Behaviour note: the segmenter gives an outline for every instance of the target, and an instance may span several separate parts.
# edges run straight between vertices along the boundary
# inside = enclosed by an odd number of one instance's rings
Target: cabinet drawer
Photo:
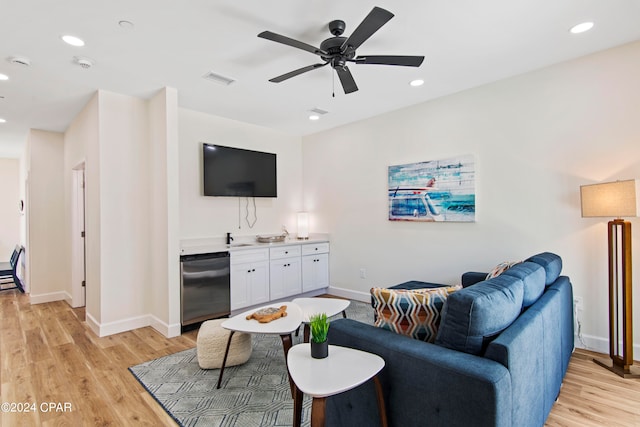
[[[322,242],[324,243],[308,244],[302,245],[302,255],[308,255],[322,253],[328,253],[329,251],[329,243],[327,242]]]
[[[231,264],[248,263],[252,262],[265,261],[269,261],[269,252],[267,248],[263,249],[255,249],[232,251],[231,254]]]
[[[301,249],[299,245],[294,246],[285,246],[273,248],[270,248],[270,257],[273,261],[273,259],[278,259],[292,257],[301,256]]]

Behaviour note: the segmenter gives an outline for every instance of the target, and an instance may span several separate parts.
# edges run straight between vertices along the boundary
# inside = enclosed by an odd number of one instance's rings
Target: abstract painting
[[[394,221],[453,222],[475,222],[475,164],[473,155],[465,155],[441,160],[436,160],[393,166],[389,166],[388,175],[389,220]]]

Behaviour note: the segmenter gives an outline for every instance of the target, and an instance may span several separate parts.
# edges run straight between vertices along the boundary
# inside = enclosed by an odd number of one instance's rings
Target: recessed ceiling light
[[[316,121],[320,119],[320,116],[316,114],[313,114],[309,116],[309,120]]]
[[[593,28],[594,24],[593,22],[584,22],[573,26],[569,31],[573,34],[577,34],[585,32]]]
[[[420,79],[415,79],[410,82],[410,85],[414,87],[422,86],[424,84],[424,80]]]
[[[0,123],[6,123],[6,120],[2,118],[0,118]]]
[[[80,47],[85,45],[85,42],[81,39],[77,37],[70,35],[64,35],[60,38],[68,44],[73,46]]]
[[[0,81],[8,80],[10,78],[7,75],[3,74],[0,73]]]

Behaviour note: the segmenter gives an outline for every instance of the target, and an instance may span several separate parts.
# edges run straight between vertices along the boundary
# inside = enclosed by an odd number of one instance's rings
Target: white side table
[[[287,363],[287,355],[292,345],[292,338],[291,334],[298,329],[302,321],[302,311],[296,304],[288,302],[280,304],[272,304],[257,308],[252,309],[230,318],[220,325],[224,328],[230,330],[229,336],[221,368],[217,385],[218,390],[220,388],[226,363],[232,337],[235,332],[241,332],[253,334],[275,334],[280,335],[282,341],[285,358],[285,363]],[[279,307],[283,305],[287,305],[287,316],[279,318],[267,323],[261,323],[253,319],[247,320],[246,317],[263,308],[270,307]],[[290,377],[289,379],[291,388],[293,394],[296,387]]]
[[[304,323],[304,342],[309,342],[309,317],[314,314],[322,313],[326,313],[327,317],[331,317],[341,312],[346,319],[346,309],[350,305],[350,301],[345,299],[316,297],[314,298],[297,298],[292,301],[301,308],[303,317],[301,322]]]
[[[313,397],[311,420],[311,427],[323,427],[325,423],[325,415],[326,397],[345,392],[358,386],[373,378],[375,383],[378,407],[380,416],[381,426],[386,427],[387,423],[385,404],[381,386],[377,376],[385,364],[384,360],[377,355],[345,347],[330,345],[328,357],[323,359],[313,359],[310,354],[310,344],[304,343],[293,346],[290,350],[287,357],[290,378],[294,381],[296,390],[294,400],[294,426],[299,427],[301,423],[303,393]]]

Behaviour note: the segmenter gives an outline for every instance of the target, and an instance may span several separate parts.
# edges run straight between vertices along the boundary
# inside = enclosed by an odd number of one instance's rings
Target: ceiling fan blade
[[[264,31],[257,35],[259,37],[289,46],[297,48],[318,55],[327,55],[327,53],[318,48],[297,40],[281,35],[268,31]]]
[[[353,61],[359,64],[367,64],[390,65],[406,66],[419,67],[422,63],[424,59],[424,56],[406,56],[384,55],[370,55],[366,56],[360,56],[356,57]]]
[[[355,50],[393,17],[395,15],[384,9],[375,6],[371,11],[343,44],[341,48],[343,53],[349,47],[353,50]]]
[[[348,94],[359,90],[352,75],[349,69],[345,66],[346,67],[336,67],[335,69],[337,73],[343,87],[345,94]]]
[[[324,66],[328,64],[328,62],[320,64],[315,64],[298,69],[268,80],[271,82],[278,83],[306,72],[311,71]]]

